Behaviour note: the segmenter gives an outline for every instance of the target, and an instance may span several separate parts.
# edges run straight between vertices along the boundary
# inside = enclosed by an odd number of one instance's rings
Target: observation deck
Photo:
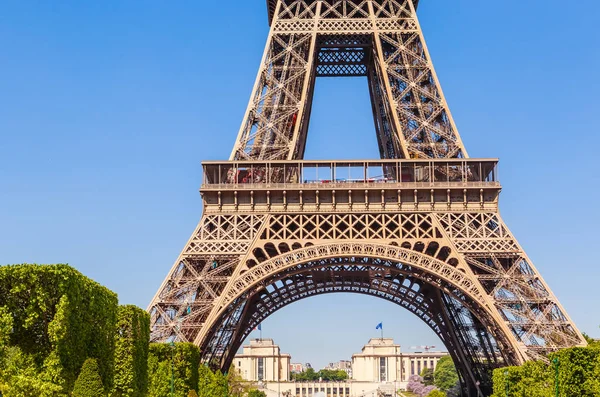
[[[277,4],[278,0],[267,0],[267,7],[269,19],[269,25],[272,22]],[[413,3],[415,7],[415,9],[417,8],[420,0],[413,0]],[[312,2],[318,0],[307,0],[307,2]],[[363,0],[355,0],[355,2],[360,2]]]
[[[498,180],[497,159],[430,159],[424,160],[410,160],[268,161],[213,161],[203,162],[203,179],[201,191],[206,211],[270,212],[275,211],[325,211],[329,212],[368,211],[433,211],[496,210],[501,186]]]

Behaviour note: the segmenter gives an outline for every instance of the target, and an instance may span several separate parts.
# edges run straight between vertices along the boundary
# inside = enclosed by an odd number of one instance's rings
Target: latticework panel
[[[382,158],[454,158],[467,156],[438,83],[419,25],[413,0],[337,0],[333,1],[279,0],[258,78],[231,159],[236,160],[275,160],[303,158],[316,76],[368,76],[375,120]],[[342,44],[321,46],[327,36],[369,37],[369,43],[363,47]]]
[[[315,37],[307,33],[291,33],[289,34],[271,34],[267,49],[252,98],[232,156],[237,160],[254,159],[287,159],[291,153],[295,152],[297,143],[294,138],[299,134],[298,130],[302,125],[299,120],[300,112],[306,105],[306,93],[309,88],[310,80],[308,75],[314,70],[311,60],[315,45]]]
[[[543,358],[544,354],[557,349],[582,344],[581,336],[567,317],[556,298],[545,284],[541,276],[533,266],[498,214],[492,213],[461,213],[439,215],[440,223],[453,241],[460,252],[464,254],[467,262],[485,290],[492,297],[497,309],[520,342],[527,346],[527,352],[532,359]]]
[[[256,215],[242,215],[223,214],[204,216],[151,303],[149,310],[151,314],[152,332],[151,340],[160,341],[171,340],[192,341],[196,338],[210,312],[238,265],[240,256],[247,252],[263,223],[264,216]]]

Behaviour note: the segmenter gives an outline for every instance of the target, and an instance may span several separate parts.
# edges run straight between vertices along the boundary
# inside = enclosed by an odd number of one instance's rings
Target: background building
[[[235,356],[234,361],[234,365],[244,379],[253,382],[259,382],[288,381],[290,378],[290,354],[281,354],[279,346],[275,345],[273,339],[256,339],[250,341],[250,344],[243,347],[243,353]]]
[[[343,381],[304,381],[294,382],[290,380],[290,371],[305,371],[311,364],[291,364],[290,355],[281,353],[279,348],[272,339],[261,339],[251,340],[249,345],[243,346],[243,353],[235,356],[234,364],[244,379],[255,383],[259,389],[265,392],[268,397],[312,397],[320,391],[328,397],[368,397],[377,396],[394,397],[397,390],[405,390],[410,376],[419,374],[425,368],[435,368],[439,359],[448,354],[444,352],[426,352],[402,353],[400,347],[390,338],[373,338],[363,347],[361,352],[353,355],[351,361],[342,360],[336,363],[330,363],[325,369],[341,369],[352,375],[350,379]]]
[[[330,364],[323,369],[330,370],[342,370],[346,372],[348,376],[349,379],[352,378],[352,362],[348,360],[340,360],[340,361],[333,363],[328,363]]]
[[[407,382],[410,375],[419,375],[424,368],[428,368],[435,369],[436,365],[440,358],[449,354],[445,352],[426,352],[402,353],[399,345],[394,343],[393,339],[389,338],[373,338],[362,349],[361,353],[354,354],[352,357],[352,380],[367,382]]]

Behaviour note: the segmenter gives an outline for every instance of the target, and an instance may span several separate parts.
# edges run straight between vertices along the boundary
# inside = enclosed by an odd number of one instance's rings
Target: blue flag
[[[260,325],[259,323],[257,328],[260,332],[262,329],[262,324],[260,322]]]
[[[383,329],[383,327],[382,323],[379,323],[376,328],[376,330],[379,329]]]

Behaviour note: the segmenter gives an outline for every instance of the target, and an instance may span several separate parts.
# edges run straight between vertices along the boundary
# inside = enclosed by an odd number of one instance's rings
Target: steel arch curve
[[[403,274],[412,280],[429,285],[436,291],[435,310],[429,310],[429,318],[436,318],[435,323],[440,327],[439,331],[415,312],[420,308],[411,311],[428,324],[447,346],[454,359],[465,366],[462,377],[472,380],[485,378],[485,373],[473,373],[480,370],[473,362],[485,360],[482,352],[475,347],[470,350],[464,345],[470,343],[464,338],[472,337],[487,338],[488,348],[499,350],[503,364],[516,364],[520,362],[519,351],[503,328],[503,324],[495,320],[489,306],[485,304],[484,293],[460,270],[446,263],[422,253],[397,246],[353,241],[355,242],[331,243],[304,247],[275,257],[249,267],[246,262],[241,262],[245,269],[223,292],[218,314],[202,328],[207,331],[196,340],[203,352],[203,358],[225,368],[229,366],[234,354],[255,324],[288,304],[282,305],[271,310],[261,303],[260,293],[279,281],[294,274],[305,275],[316,269],[331,269],[337,266],[362,266],[362,271],[393,271],[397,274]],[[449,305],[463,308],[472,314],[473,322],[471,329],[462,335],[454,329],[457,325],[452,313],[445,308]],[[365,293],[378,297],[381,289],[375,288]],[[326,293],[322,291],[302,298]],[[341,288],[338,292],[354,292]],[[264,314],[257,314],[262,309]],[[334,274],[340,270],[333,269]],[[248,323],[253,315],[253,321]]]

